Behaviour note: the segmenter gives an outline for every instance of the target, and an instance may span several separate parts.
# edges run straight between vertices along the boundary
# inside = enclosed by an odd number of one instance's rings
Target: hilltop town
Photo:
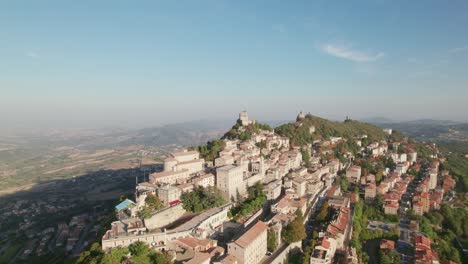
[[[242,111],[234,126],[221,139],[213,140],[204,145],[173,152],[164,159],[163,167],[136,184],[134,195],[127,197],[115,206],[116,218],[102,237],[99,248],[95,246],[81,254],[78,263],[97,261],[105,263],[140,263],[131,260],[138,258],[146,258],[154,263],[230,263],[234,264],[281,263],[442,263],[461,262],[459,251],[451,248],[452,242],[435,228],[434,222],[452,221],[448,217],[435,220],[427,213],[443,211],[454,214],[451,206],[459,200],[454,189],[456,182],[444,165],[445,160],[435,144],[424,144],[407,138],[389,128],[381,129],[348,119],[341,123],[331,122],[300,112],[294,122],[274,129],[249,118],[247,111]],[[450,232],[462,241],[466,236],[455,229]],[[458,223],[458,228],[466,228],[466,223]]]

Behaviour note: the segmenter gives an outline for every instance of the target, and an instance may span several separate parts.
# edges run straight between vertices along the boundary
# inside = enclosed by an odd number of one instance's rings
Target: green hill
[[[386,138],[386,135],[381,128],[375,126],[370,124],[352,120],[347,120],[343,122],[334,122],[308,114],[305,118],[294,123],[290,123],[282,125],[276,128],[275,132],[283,136],[289,137],[291,139],[291,143],[298,146],[304,145],[312,142],[321,136],[324,138],[328,138],[332,136],[349,138],[363,135],[367,135],[370,140],[381,140]],[[313,126],[315,127],[315,133],[310,134],[309,128]]]

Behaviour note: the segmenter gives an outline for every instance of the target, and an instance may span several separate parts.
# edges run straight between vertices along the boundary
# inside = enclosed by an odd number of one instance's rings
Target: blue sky
[[[117,125],[142,126],[197,119],[232,119],[241,110],[246,109],[256,118],[265,120],[293,118],[299,110],[309,111],[316,115],[341,120],[347,115],[356,118],[383,116],[400,120],[424,118],[447,119],[468,121],[468,12],[468,1],[394,1],[378,0],[356,1],[227,1],[24,1],[0,1],[0,122],[13,124],[73,126],[90,125]]]

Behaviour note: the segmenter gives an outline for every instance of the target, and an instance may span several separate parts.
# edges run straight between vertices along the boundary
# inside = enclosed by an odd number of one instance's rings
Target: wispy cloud
[[[36,59],[40,57],[39,54],[33,51],[30,51],[25,54],[26,56],[31,58]]]
[[[383,52],[379,52],[375,54],[372,54],[361,51],[356,50],[345,47],[332,44],[324,44],[320,46],[321,50],[326,53],[333,56],[357,62],[365,62],[374,61],[384,56],[385,55]]]
[[[283,33],[287,32],[287,29],[285,25],[281,24],[276,24],[272,26],[272,30],[278,32]]]
[[[454,48],[449,50],[449,53],[456,53],[468,51],[468,45],[460,47],[458,47]]]

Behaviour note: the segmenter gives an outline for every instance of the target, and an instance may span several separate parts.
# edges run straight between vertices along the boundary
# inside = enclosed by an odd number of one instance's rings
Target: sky
[[[38,127],[128,126],[140,127],[202,119],[235,119],[241,110],[247,110],[252,117],[261,120],[278,120],[293,119],[300,110],[322,117],[341,120],[348,116],[357,119],[380,116],[398,120],[408,120],[426,118],[468,121],[468,1],[459,0],[445,1],[390,0],[322,1],[229,1],[225,0],[169,1],[105,1],[40,1],[0,1],[0,123],[5,126]]]

